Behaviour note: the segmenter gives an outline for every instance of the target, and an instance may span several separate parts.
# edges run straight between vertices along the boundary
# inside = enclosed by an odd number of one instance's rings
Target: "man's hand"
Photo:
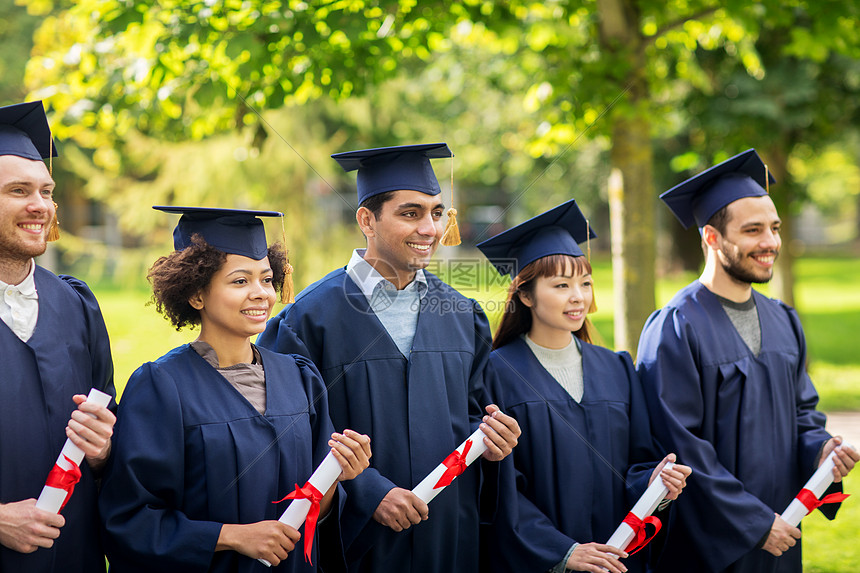
[[[36,500],[31,498],[26,500],[5,504],[0,504],[0,544],[15,551],[23,553],[31,553],[40,547],[49,549],[60,534],[60,528],[64,526],[65,522],[64,516],[35,508]]]
[[[86,401],[86,396],[82,394],[72,396],[79,408],[73,412],[66,428],[66,434],[69,439],[84,452],[87,461],[93,471],[99,471],[105,464],[110,454],[111,438],[116,418],[114,414],[105,407]]]
[[[488,414],[484,418],[480,428],[485,435],[484,442],[488,449],[481,456],[490,461],[500,461],[510,454],[518,442],[518,438],[521,434],[521,429],[515,419],[505,414],[493,403],[485,407]]]
[[[623,573],[628,570],[618,559],[629,556],[624,551],[607,545],[592,542],[576,546],[567,563],[565,568],[575,571],[587,571],[597,573],[608,571],[612,573]]]
[[[375,520],[397,532],[402,531],[428,518],[429,510],[428,505],[415,495],[412,491],[396,487],[388,492],[375,511],[373,516]]]
[[[278,521],[271,520],[247,524],[224,524],[221,529],[215,551],[230,550],[235,551],[253,559],[264,559],[273,566],[277,566],[280,562],[286,559],[300,538],[299,532],[295,529]]]
[[[822,449],[818,464],[819,467],[826,459],[830,453],[835,451],[833,475],[835,483],[839,483],[854,467],[857,462],[860,461],[860,453],[851,447],[842,445],[843,440],[841,436],[835,436],[827,441]]]
[[[780,556],[791,547],[794,546],[801,537],[801,532],[798,528],[794,527],[783,521],[779,514],[775,514],[775,518],[770,531],[762,549],[778,557]]]

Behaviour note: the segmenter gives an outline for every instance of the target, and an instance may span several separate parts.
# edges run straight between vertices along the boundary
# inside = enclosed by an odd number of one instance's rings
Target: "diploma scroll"
[[[330,451],[306,483],[304,488],[297,488],[297,490],[310,487],[323,495],[330,489],[342,472],[342,467]],[[280,517],[278,521],[297,529],[305,522],[312,507],[312,500],[304,497],[295,497]],[[308,532],[309,527],[305,528],[305,549],[306,557],[309,561],[310,548],[313,541],[313,531]],[[270,563],[264,559],[259,559],[259,561],[270,568]]]
[[[487,450],[483,440],[485,435],[479,428],[415,487],[412,492],[427,504],[446,487],[472,463]]]
[[[627,549],[635,538],[640,534],[631,526],[630,522],[643,522],[652,515],[668,493],[668,489],[658,474],[631,510],[626,519],[619,525],[606,544],[631,553]],[[673,468],[673,463],[669,462],[665,465],[665,469]],[[659,530],[659,520],[653,518],[656,522],[657,529]],[[631,513],[636,519],[630,517]]]
[[[72,494],[75,485],[80,478],[80,471],[79,467],[84,457],[84,452],[69,439],[67,439],[49,475],[36,503],[36,507],[54,513],[59,513]],[[95,403],[102,406],[107,407],[111,400],[111,396],[94,388],[89,393],[86,401]]]
[[[804,486],[800,493],[791,502],[780,517],[793,527],[797,527],[801,520],[815,508],[819,499],[827,488],[833,483],[833,473],[835,452],[831,452],[825,460],[814,473]],[[833,501],[840,501],[848,496],[837,494],[830,494],[836,496]],[[842,446],[854,449],[850,444],[843,442]],[[823,502],[828,503],[831,496],[826,496]],[[810,499],[812,495],[816,499]]]

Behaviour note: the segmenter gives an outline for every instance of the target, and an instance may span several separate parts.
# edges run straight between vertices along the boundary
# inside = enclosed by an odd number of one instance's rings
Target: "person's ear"
[[[194,295],[190,298],[188,300],[189,305],[196,310],[201,311],[204,307],[204,303],[202,297],[202,290]]]
[[[361,206],[356,212],[356,220],[359,227],[364,236],[368,238],[375,236],[375,232],[373,228],[373,222],[375,221],[375,217],[372,212],[368,208]]]
[[[718,250],[718,241],[720,234],[718,230],[714,227],[710,225],[705,225],[702,230],[702,241],[709,249]]]
[[[526,291],[518,290],[516,295],[519,299],[526,307],[531,308],[535,305],[530,294]]]

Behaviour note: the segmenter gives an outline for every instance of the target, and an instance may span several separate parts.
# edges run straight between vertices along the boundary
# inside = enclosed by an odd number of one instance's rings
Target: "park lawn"
[[[835,521],[828,521],[820,512],[816,511],[806,517],[802,523],[803,535],[803,564],[805,573],[853,573],[857,571],[860,557],[860,497],[857,493],[857,489],[860,484],[860,475],[852,473],[845,480],[843,488],[845,492],[855,494],[844,501]]]

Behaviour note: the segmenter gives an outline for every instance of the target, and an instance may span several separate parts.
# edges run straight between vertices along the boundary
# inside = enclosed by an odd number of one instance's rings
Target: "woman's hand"
[[[688,466],[675,463],[677,456],[673,453],[669,453],[657,466],[654,470],[649,480],[649,486],[659,474],[664,484],[668,489],[668,493],[665,499],[670,500],[677,499],[686,484],[686,478],[692,473],[692,469]],[[666,468],[668,462],[675,464],[670,468]]]
[[[592,542],[576,546],[567,563],[565,568],[575,571],[587,571],[597,573],[601,573],[605,570],[614,573],[624,573],[628,569],[618,560],[629,556],[626,552],[608,545],[600,544]]]

